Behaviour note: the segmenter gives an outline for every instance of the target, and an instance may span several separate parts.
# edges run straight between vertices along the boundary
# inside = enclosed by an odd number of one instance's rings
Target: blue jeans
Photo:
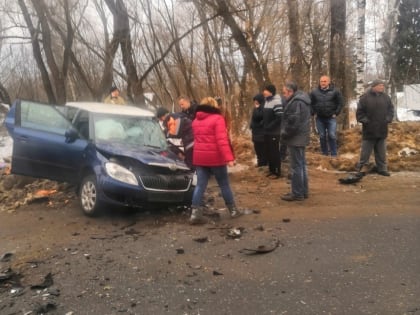
[[[331,156],[337,156],[337,142],[336,133],[337,125],[336,118],[325,118],[316,116],[316,127],[319,133],[321,150],[323,155],[327,155],[331,154]]]
[[[228,174],[227,170],[227,166],[216,166],[212,167],[196,166],[197,178],[197,184],[194,190],[192,201],[192,207],[200,207],[202,203],[203,196],[208,184],[208,182],[212,174],[214,175],[219,186],[226,206],[234,206],[235,203],[232,191],[230,187]]]
[[[293,196],[299,197],[303,197],[308,195],[308,181],[306,163],[305,151],[305,147],[288,146],[290,160],[291,174],[291,192]]]

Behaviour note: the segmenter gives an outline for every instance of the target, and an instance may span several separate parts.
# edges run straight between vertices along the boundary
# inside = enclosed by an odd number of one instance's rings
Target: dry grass
[[[392,171],[420,171],[420,122],[394,122],[389,127],[389,135],[387,141],[387,149],[389,168]],[[354,128],[347,130],[338,132],[339,157],[334,159],[320,155],[318,135],[312,134],[310,144],[307,149],[307,161],[309,166],[324,170],[347,171],[354,171],[360,153],[361,137],[361,126],[359,125]],[[252,142],[249,136],[242,135],[232,138],[232,143],[237,161],[242,164],[250,165],[254,164],[255,156]],[[373,155],[371,158],[373,163]]]

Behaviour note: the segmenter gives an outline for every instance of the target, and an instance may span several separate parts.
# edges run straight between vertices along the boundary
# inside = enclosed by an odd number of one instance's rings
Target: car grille
[[[156,175],[150,176],[140,176],[140,180],[146,190],[167,191],[188,191],[190,187],[191,183],[191,177],[183,175],[175,176]]]
[[[185,195],[185,193],[181,193],[175,192],[176,193],[170,192],[164,192],[150,191],[152,192],[148,192],[148,201],[150,202],[165,203],[180,203],[185,201],[186,200]]]

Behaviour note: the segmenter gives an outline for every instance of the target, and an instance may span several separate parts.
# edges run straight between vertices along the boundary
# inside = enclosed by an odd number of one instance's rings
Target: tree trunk
[[[308,83],[307,79],[304,74],[304,60],[300,43],[300,25],[299,21],[298,0],[287,0],[288,10],[289,31],[290,53],[290,65],[292,80],[298,84],[299,88],[303,89],[307,87]]]
[[[19,5],[23,14],[25,21],[28,27],[29,32],[31,36],[31,41],[33,53],[39,70],[40,71],[43,84],[49,103],[53,104],[57,103],[54,91],[48,72],[47,68],[42,57],[41,46],[38,37],[38,32],[35,28],[33,24],[32,20],[24,0],[18,0]]]
[[[359,97],[364,93],[365,89],[365,18],[366,4],[366,0],[357,0],[357,11],[358,21],[357,28],[356,51],[356,78],[357,82],[356,91],[356,96]]]
[[[145,106],[145,101],[143,84],[139,79],[134,61],[131,37],[130,33],[129,18],[127,10],[122,0],[116,0],[116,11],[114,17],[114,33],[117,37],[120,44],[123,62],[127,76],[127,95],[130,100],[131,101],[143,107]]]
[[[312,22],[308,24],[310,31],[312,43],[311,69],[310,74],[310,79],[309,81],[311,86],[318,86],[320,76],[327,73],[327,68],[324,61],[327,48],[326,40],[327,36],[326,33],[329,33],[325,26],[326,22],[324,20],[319,18],[320,11],[312,2],[307,11],[306,15],[306,19]]]
[[[4,87],[2,83],[0,83],[0,100],[1,102],[6,104],[11,105],[11,99],[8,93],[6,88]]]
[[[104,65],[103,71],[97,95],[96,96],[97,99],[102,99],[108,92],[113,83],[113,77],[114,71],[113,64],[120,42],[118,31],[116,27],[118,24],[118,14],[116,5],[113,0],[105,0],[106,4],[113,15],[114,29],[111,41],[109,37],[107,27],[108,22],[107,17],[102,13],[101,18],[103,25],[105,37]]]
[[[385,77],[389,83],[388,86],[392,101],[395,107],[394,116],[398,121],[397,110],[397,105],[396,88],[397,84],[395,76],[396,66],[396,60],[395,56],[396,54],[395,43],[397,27],[398,19],[398,9],[399,1],[395,0],[389,0],[388,3],[389,12],[388,13],[388,18],[386,22],[385,30],[381,39],[382,47],[382,54],[384,61],[384,67]]]
[[[330,42],[330,53],[329,57],[330,69],[330,77],[336,88],[340,90],[345,100],[347,99],[347,93],[346,66],[346,38],[345,34],[346,30],[346,0],[330,0],[331,23]],[[347,129],[349,125],[349,115],[348,108],[345,103],[343,111],[338,120],[340,129]]]

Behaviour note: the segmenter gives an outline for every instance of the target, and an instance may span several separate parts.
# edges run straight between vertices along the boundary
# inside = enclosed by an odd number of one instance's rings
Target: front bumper
[[[189,184],[185,185],[185,179],[180,178],[156,175],[158,176],[148,176],[149,178],[143,178],[138,186],[131,185],[118,181],[107,176],[103,177],[98,181],[99,191],[98,197],[100,201],[118,206],[137,207],[143,207],[150,203],[181,205],[190,205],[194,188],[192,185],[192,177],[187,175]]]

